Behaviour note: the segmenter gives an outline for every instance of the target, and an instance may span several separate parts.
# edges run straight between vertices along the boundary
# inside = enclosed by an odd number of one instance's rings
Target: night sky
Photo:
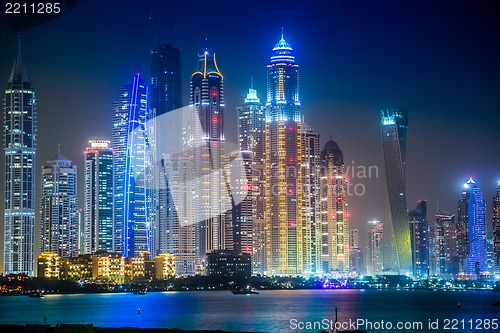
[[[366,191],[364,196],[350,198],[351,227],[359,228],[362,240],[367,233],[366,222],[371,219],[383,219],[385,180],[378,110],[389,106],[409,109],[407,177],[408,208],[414,208],[418,199],[428,199],[428,218],[433,224],[437,201],[442,209],[455,212],[463,183],[472,175],[481,188],[487,205],[487,223],[491,224],[491,201],[500,176],[500,56],[499,11],[494,1],[325,1],[151,1],[106,1],[84,0],[70,12],[46,24],[17,33],[13,32],[6,17],[0,14],[0,84],[6,85],[17,51],[17,36],[21,34],[23,59],[31,77],[38,98],[38,135],[37,168],[56,155],[59,142],[63,154],[79,166],[80,207],[83,203],[83,151],[91,138],[111,139],[111,106],[120,89],[137,71],[149,80],[150,50],[157,45],[157,30],[163,30],[162,40],[182,49],[184,105],[189,102],[189,79],[197,64],[197,55],[206,47],[217,54],[218,65],[225,78],[225,132],[228,139],[236,143],[236,106],[242,104],[252,77],[260,98],[265,102],[265,74],[272,48],[279,39],[283,26],[285,38],[293,47],[300,70],[300,95],[304,119],[321,134],[321,146],[332,136],[343,151],[346,165],[359,167],[378,166],[378,178],[353,180],[355,184],[364,184]]]

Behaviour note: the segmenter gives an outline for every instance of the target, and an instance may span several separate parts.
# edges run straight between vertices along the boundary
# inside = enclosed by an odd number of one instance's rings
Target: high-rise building
[[[323,272],[328,273],[345,274],[349,272],[349,230],[348,207],[348,179],[343,158],[343,154],[338,145],[335,141],[331,140],[326,143],[321,155],[321,197],[322,227],[321,231],[322,235],[322,252]]]
[[[427,208],[427,200],[419,200],[415,209],[410,209],[408,212],[410,227],[410,233],[412,248],[412,252],[413,276],[420,278],[426,278],[427,276],[429,265],[429,238],[428,231]]]
[[[23,274],[34,275],[35,218],[35,162],[37,143],[37,117],[35,92],[27,72],[22,63],[21,50],[20,50],[15,61],[5,90],[4,109],[4,142],[5,164],[4,231],[4,274]]]
[[[458,250],[458,254],[460,261],[460,272],[469,275],[479,275],[486,272],[488,268],[487,263],[487,247],[485,227],[485,209],[484,200],[480,189],[471,177],[465,184],[458,205],[457,236]]]
[[[493,219],[492,217],[493,223],[493,267],[495,275],[500,275],[500,181],[496,190],[496,194],[493,200],[492,211]]]
[[[300,114],[299,85],[299,67],[295,60],[292,47],[284,40],[283,35],[274,47],[270,62],[267,66],[267,80],[265,154],[265,169],[266,227],[267,273],[274,275],[301,275],[304,269],[303,256],[303,182],[300,168],[302,164],[303,148],[301,130],[302,124]]]
[[[83,254],[94,253],[99,250],[111,252],[116,248],[113,246],[114,236],[113,202],[114,200],[113,189],[113,149],[109,146],[110,142],[105,140],[91,140],[84,154],[84,207]]]
[[[151,51],[151,76],[149,100],[149,107],[155,110],[157,118],[171,111],[181,108],[182,104],[182,85],[181,50],[168,44],[162,44]],[[153,180],[154,186],[150,200],[152,201],[152,213],[155,226],[155,240],[154,249],[155,254],[164,253],[172,250],[176,241],[171,236],[170,232],[175,228],[178,223],[172,198],[168,184],[168,180],[163,176],[165,172],[164,167],[164,161],[160,157],[161,163],[157,163],[154,167]],[[172,145],[175,140],[174,136],[179,134],[178,129],[174,127],[173,123],[168,121],[162,121],[161,135],[161,139],[165,144]]]
[[[78,222],[77,171],[77,166],[73,165],[71,160],[69,160],[58,152],[58,155],[52,160],[47,161],[46,165],[42,167],[41,183],[42,187],[40,217],[40,237],[39,241],[40,253],[45,252],[50,252],[55,253],[63,257],[72,257],[78,255],[78,231],[79,227]]]
[[[168,44],[163,44],[151,51],[151,76],[149,100],[150,108],[156,109],[156,117],[171,111],[182,107],[182,81],[181,50]]]
[[[457,249],[457,226],[455,220],[455,214],[450,213],[443,210],[438,210],[435,216],[436,220],[435,233],[435,255],[437,259],[437,265],[435,273],[439,275],[450,276],[458,274],[459,270],[459,263]]]
[[[250,180],[248,188],[248,194],[250,198],[245,199],[241,204],[241,216],[246,216],[250,215],[252,231],[252,243],[251,247],[252,259],[252,269],[253,273],[258,274],[267,270],[266,249],[266,244],[265,197],[264,194],[265,189],[264,166],[265,136],[265,110],[260,101],[257,95],[257,91],[251,87],[245,99],[243,106],[237,107],[239,149],[244,152],[249,152],[251,160],[251,171]]]
[[[302,234],[303,240],[303,273],[307,274],[322,273],[321,246],[321,217],[321,188],[320,184],[321,176],[321,163],[320,136],[308,124],[303,123],[301,135],[302,149],[303,154],[302,159],[303,164],[300,170],[303,184],[303,230]]]
[[[223,124],[224,120],[224,78],[218,67],[216,60],[216,55],[205,50],[199,57],[197,70],[192,74],[190,89],[191,105],[196,109],[201,125],[201,133],[194,131],[195,140],[202,140],[202,143],[195,143],[193,147],[193,158],[196,170],[200,170],[204,172],[205,177],[196,182],[194,193],[196,194],[195,226],[196,230],[196,258],[198,267],[204,270],[206,261],[206,254],[215,250],[232,249],[232,227],[231,214],[225,213],[233,207],[226,207],[227,199],[226,168],[229,164],[223,146],[225,141]]]
[[[386,217],[384,223],[384,249],[383,253],[384,261],[384,270],[388,273],[406,275],[412,273],[412,264],[410,231],[408,220],[406,197],[406,146],[408,117],[406,109],[385,109],[380,111],[381,121],[381,127],[383,148],[387,186],[386,209]]]
[[[132,83],[121,87],[118,100],[113,104],[112,144],[114,151],[114,226],[114,252],[121,253],[128,257],[152,251],[153,239],[150,195],[151,175],[151,164],[153,160],[150,147],[154,141],[151,132],[154,122],[149,120],[154,118],[153,111],[147,108],[148,89],[139,74],[133,77]]]
[[[367,275],[373,276],[377,275],[382,274],[383,270],[383,262],[382,251],[383,247],[382,243],[383,239],[383,223],[377,220],[373,220],[368,222],[369,226],[367,255],[368,253],[367,262]]]

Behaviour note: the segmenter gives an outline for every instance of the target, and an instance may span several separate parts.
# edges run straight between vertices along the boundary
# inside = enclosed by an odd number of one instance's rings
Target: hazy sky
[[[91,138],[111,139],[111,107],[120,87],[138,72],[149,78],[150,50],[157,45],[156,30],[164,30],[163,39],[182,49],[184,102],[188,103],[189,79],[197,64],[197,56],[206,46],[217,55],[219,68],[224,75],[226,107],[225,130],[229,139],[236,142],[236,106],[242,104],[252,77],[261,100],[265,100],[265,74],[272,48],[279,39],[283,26],[285,38],[293,47],[300,70],[300,95],[304,119],[322,135],[322,147],[331,135],[343,151],[346,164],[357,167],[378,166],[378,178],[352,180],[365,186],[366,194],[350,198],[351,226],[360,228],[361,239],[365,237],[367,220],[384,217],[384,189],[385,183],[379,121],[379,109],[389,107],[403,107],[409,110],[407,183],[408,207],[413,209],[418,199],[428,199],[428,217],[432,222],[437,200],[443,209],[455,212],[462,185],[472,175],[483,191],[488,211],[487,222],[491,223],[491,200],[500,176],[500,57],[498,17],[500,13],[494,1],[324,1],[140,1],[107,1],[85,0],[65,15],[47,23],[18,33],[13,33],[5,16],[0,16],[0,83],[6,84],[17,52],[17,36],[21,34],[23,59],[32,79],[38,100],[38,134],[37,168],[57,154],[57,144],[61,143],[61,152],[79,166],[79,192],[83,194],[83,151]]]

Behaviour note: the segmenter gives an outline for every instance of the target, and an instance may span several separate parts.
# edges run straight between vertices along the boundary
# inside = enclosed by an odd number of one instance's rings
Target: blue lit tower
[[[204,180],[197,183],[195,192],[197,196],[196,213],[195,219],[197,228],[196,237],[196,265],[203,271],[206,253],[221,249],[232,248],[232,244],[225,244],[232,239],[231,215],[224,214],[227,210],[224,204],[227,191],[224,174],[225,160],[223,145],[224,141],[223,122],[224,106],[224,91],[223,86],[224,78],[218,67],[215,53],[211,54],[207,49],[198,56],[198,67],[192,75],[190,89],[191,105],[195,107],[201,124],[201,134],[204,144],[194,151],[195,169],[209,171],[207,176]],[[196,138],[201,136],[195,133]]]
[[[40,252],[51,252],[56,253],[62,257],[74,257],[78,255],[78,233],[79,225],[77,187],[77,166],[73,165],[71,161],[59,153],[54,159],[48,161],[42,168],[41,182],[42,188],[40,207],[40,235],[39,242]]]
[[[267,66],[266,132],[265,179],[267,250],[267,274],[288,274],[295,275],[302,274],[304,269],[303,260],[303,232],[302,219],[303,209],[302,176],[300,170],[302,163],[302,145],[299,92],[299,69],[296,63],[292,48],[285,40],[282,33],[281,38],[274,47],[270,62]]]
[[[115,222],[114,251],[122,253],[127,257],[137,255],[143,252],[151,252],[151,223],[150,208],[148,198],[148,177],[149,165],[152,161],[149,155],[149,130],[145,124],[152,116],[147,108],[147,87],[138,73],[133,79],[131,83],[121,87],[118,100],[113,105],[113,114],[112,143],[114,151],[114,218]]]
[[[428,233],[427,206],[427,200],[419,200],[415,209],[410,209],[408,213],[410,225],[410,232],[412,247],[413,276],[424,279],[427,275],[427,270],[429,266],[429,242]]]
[[[91,140],[84,154],[84,209],[83,254],[93,253],[99,250],[110,252],[114,252],[113,243],[113,232],[114,228],[113,221],[113,203],[114,199],[113,192],[113,151],[107,140]]]
[[[5,170],[4,237],[4,274],[18,274],[22,273],[34,276],[35,211],[35,161],[37,142],[37,118],[35,93],[30,79],[22,63],[21,50],[16,58],[5,92],[4,133]]]
[[[465,184],[458,205],[457,235],[458,249],[458,254],[460,261],[460,272],[469,275],[478,275],[488,270],[487,259],[487,248],[485,228],[485,209],[484,200],[480,189],[471,177]]]
[[[494,269],[494,274],[500,274],[500,182],[499,182],[493,202],[492,208],[493,210],[493,241],[494,249],[493,247]]]
[[[380,111],[382,139],[385,167],[387,185],[386,214],[383,231],[384,247],[383,255],[384,259],[384,271],[391,272],[404,275],[412,273],[412,263],[410,233],[407,210],[406,195],[406,146],[408,117],[406,109],[385,109]]]

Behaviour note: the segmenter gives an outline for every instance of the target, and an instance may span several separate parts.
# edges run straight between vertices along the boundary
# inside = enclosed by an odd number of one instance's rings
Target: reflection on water
[[[40,299],[34,299],[24,296],[0,297],[0,323],[19,324],[42,323],[45,316],[49,324],[66,323],[92,323],[96,326],[107,327],[154,327],[263,332],[318,332],[318,330],[291,330],[289,320],[294,319],[298,322],[309,322],[320,321],[324,319],[335,320],[335,308],[338,308],[338,321],[345,321],[363,319],[370,321],[422,321],[425,329],[429,320],[495,318],[500,322],[500,308],[490,305],[500,301],[500,293],[477,291],[449,291],[443,292],[423,291],[369,290],[289,290],[287,291],[261,291],[259,295],[234,295],[228,291],[170,292],[151,292],[146,295],[135,295],[131,293],[107,294],[50,295]],[[459,330],[463,332],[471,332],[474,330]],[[456,306],[461,303],[460,309]]]

